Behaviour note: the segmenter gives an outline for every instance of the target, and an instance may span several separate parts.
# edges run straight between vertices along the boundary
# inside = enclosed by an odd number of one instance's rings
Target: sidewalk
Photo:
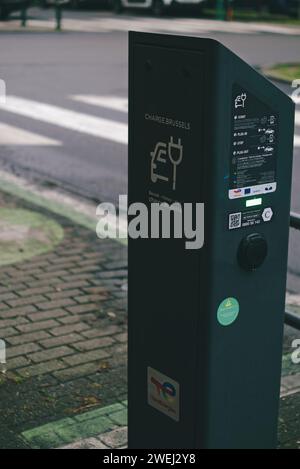
[[[199,34],[204,33],[209,33],[254,34],[277,34],[287,36],[291,35],[300,36],[300,29],[298,25],[278,24],[270,22],[266,22],[234,21],[230,22],[204,18],[183,18],[170,16],[166,18],[159,18],[148,15],[133,15],[129,8],[123,15],[116,15],[110,11],[104,11],[82,12],[63,9],[62,24],[62,31],[67,32],[98,33],[123,32],[127,32],[134,26],[134,30],[139,31],[173,33]],[[9,22],[0,22],[0,32],[16,32],[21,31],[26,32],[48,32],[55,31],[55,12],[53,7],[46,11],[36,7],[28,8],[28,18],[26,27],[21,27],[20,20],[18,14],[14,14]]]
[[[25,200],[18,188],[9,188],[9,193],[0,191],[0,337],[7,343],[7,373],[0,375],[0,448],[124,448],[127,442],[127,375],[126,368],[127,314],[126,307],[127,285],[127,257],[126,248],[115,241],[97,239],[95,232],[83,221],[74,222],[74,217],[59,215],[48,208],[37,197]],[[287,327],[284,350],[281,411],[279,434],[281,448],[300,448],[299,418],[300,414],[300,365],[293,365],[290,358],[292,339],[300,335]],[[296,297],[290,297],[289,302],[296,304]]]
[[[16,197],[0,192],[0,336],[7,343],[7,374],[1,375],[0,398],[0,447],[58,447],[82,437],[111,430],[126,423],[124,415],[127,385],[126,380],[126,275],[126,248],[113,241],[97,239],[95,232]],[[19,259],[20,254],[25,259],[15,264],[9,264],[10,258],[13,262]],[[35,245],[45,253],[34,255]],[[46,433],[38,427],[48,424]]]

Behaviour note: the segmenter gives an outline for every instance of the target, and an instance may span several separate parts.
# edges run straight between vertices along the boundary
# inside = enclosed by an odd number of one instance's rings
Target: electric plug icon
[[[183,146],[181,143],[181,139],[179,138],[177,143],[175,143],[172,136],[170,137],[170,141],[168,144],[168,155],[171,162],[173,166],[173,190],[177,189],[176,188],[176,184],[177,166],[181,163],[183,156]]]
[[[247,94],[246,93],[242,93],[241,95],[241,99],[243,104],[243,108],[245,106],[245,102],[247,98]]]

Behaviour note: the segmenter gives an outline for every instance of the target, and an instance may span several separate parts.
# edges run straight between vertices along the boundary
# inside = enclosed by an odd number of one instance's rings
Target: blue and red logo
[[[151,382],[155,387],[158,396],[163,397],[165,400],[170,401],[174,400],[176,396],[176,390],[174,386],[170,383],[166,381],[162,383],[152,376],[151,378]]]

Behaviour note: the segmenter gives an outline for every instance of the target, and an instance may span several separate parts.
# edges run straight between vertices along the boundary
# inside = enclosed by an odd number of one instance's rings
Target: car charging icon
[[[183,146],[179,137],[177,144],[174,140],[174,138],[172,135],[168,143],[162,142],[158,142],[155,147],[154,151],[150,152],[151,158],[151,179],[154,184],[159,180],[163,181],[168,182],[172,179],[172,189],[176,191],[177,173],[177,167],[181,164],[183,157]],[[166,175],[166,173],[159,172],[168,161],[172,164],[172,176],[170,177]]]

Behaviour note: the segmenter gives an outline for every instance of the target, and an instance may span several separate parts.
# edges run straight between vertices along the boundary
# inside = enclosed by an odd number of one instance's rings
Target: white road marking
[[[62,142],[27,131],[4,123],[0,123],[0,146],[21,146],[19,145],[28,146],[58,146],[62,145]]]
[[[128,138],[127,124],[121,123],[114,121],[81,113],[51,105],[14,96],[7,96],[5,104],[0,104],[0,110],[9,112],[27,117],[50,124],[96,137],[116,142],[122,144],[127,144]]]
[[[98,106],[121,112],[128,113],[128,99],[114,96],[109,96],[87,95],[73,95],[69,97],[76,101],[95,106]]]
[[[20,115],[82,133],[123,144],[128,144],[128,129],[127,124],[82,113],[77,112],[51,105],[13,96],[8,96],[5,104],[0,103],[0,110],[9,112]],[[0,123],[0,145],[25,145],[58,146],[63,144],[59,141],[17,128],[6,124]],[[94,105],[116,110],[126,113],[128,105],[126,98],[110,96],[82,95],[73,95],[72,99]],[[295,134],[294,141],[294,147],[300,147],[300,136]],[[295,119],[296,125],[300,125],[300,111],[296,111]]]

